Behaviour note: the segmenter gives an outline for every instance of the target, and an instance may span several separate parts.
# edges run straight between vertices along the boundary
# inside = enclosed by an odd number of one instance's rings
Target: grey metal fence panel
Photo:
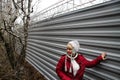
[[[93,68],[87,68],[84,77],[85,80],[120,80],[120,7],[120,0],[113,0],[108,2],[107,2],[82,9],[71,12],[63,15],[64,14],[57,16],[57,17],[41,21],[31,24],[29,31],[28,43],[27,52],[27,61],[32,65],[40,72],[49,80],[59,80],[58,76],[56,75],[55,68],[57,62],[62,54],[66,54],[66,46],[67,42],[71,40],[76,39],[80,42],[80,47],[79,52],[84,55],[87,59],[93,59],[99,55],[103,52],[107,52],[107,60],[100,63],[100,64]]]

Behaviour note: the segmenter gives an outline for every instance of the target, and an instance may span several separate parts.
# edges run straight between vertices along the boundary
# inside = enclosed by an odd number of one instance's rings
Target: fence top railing
[[[62,14],[72,11],[83,8],[91,6],[96,4],[103,3],[107,1],[111,1],[109,0],[64,0],[60,1],[56,3],[41,11],[37,13],[30,17],[32,18],[31,22],[36,22],[46,19],[52,18],[61,14]]]

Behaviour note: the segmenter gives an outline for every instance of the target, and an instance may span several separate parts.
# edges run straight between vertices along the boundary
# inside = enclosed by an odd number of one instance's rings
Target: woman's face
[[[69,55],[73,54],[72,53],[73,48],[71,44],[67,44],[67,54]]]

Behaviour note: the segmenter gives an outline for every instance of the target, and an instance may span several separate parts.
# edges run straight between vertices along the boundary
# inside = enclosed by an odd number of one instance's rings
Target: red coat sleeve
[[[86,67],[88,68],[93,67],[100,63],[101,60],[102,62],[102,58],[103,57],[99,56],[97,58],[91,61],[88,60],[83,57],[84,62]]]
[[[60,60],[59,60],[57,65],[56,66],[56,72],[58,76],[59,76],[61,80],[71,80],[69,76],[66,75],[64,70],[65,64],[65,56],[61,56]]]

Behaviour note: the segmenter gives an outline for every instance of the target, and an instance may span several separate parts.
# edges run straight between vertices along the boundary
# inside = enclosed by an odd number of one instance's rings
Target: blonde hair
[[[67,45],[67,48],[72,49],[73,49],[73,47],[69,42]]]

